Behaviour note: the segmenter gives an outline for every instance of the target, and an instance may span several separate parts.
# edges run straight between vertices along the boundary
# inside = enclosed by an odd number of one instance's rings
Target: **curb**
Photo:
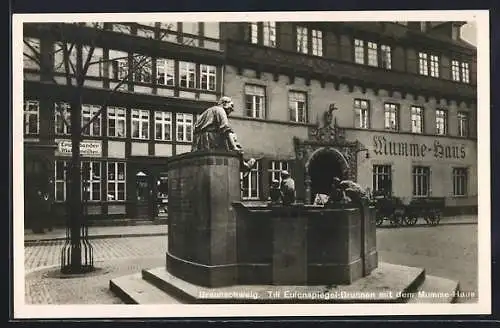
[[[145,233],[139,234],[141,233],[135,234],[113,234],[105,235],[107,234],[97,235],[92,235],[88,236],[88,239],[100,239],[121,238],[125,238],[129,237],[132,238],[137,237],[160,236],[167,236],[167,232],[163,232],[161,233]],[[65,241],[67,237],[55,237],[53,238],[30,239],[24,241],[24,245],[37,244],[48,242],[61,241]]]

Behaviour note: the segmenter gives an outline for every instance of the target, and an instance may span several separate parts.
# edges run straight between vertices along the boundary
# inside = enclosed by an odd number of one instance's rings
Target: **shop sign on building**
[[[102,141],[98,140],[82,140],[80,143],[80,153],[82,157],[102,157]],[[72,156],[72,145],[71,140],[64,139],[62,140],[56,140],[57,147],[55,156]]]
[[[448,144],[437,140],[427,143],[415,143],[396,140],[386,136],[380,135],[373,135],[373,151],[375,155],[409,157],[419,157],[421,158],[431,156],[436,159],[464,159],[467,154],[467,150],[465,144]]]

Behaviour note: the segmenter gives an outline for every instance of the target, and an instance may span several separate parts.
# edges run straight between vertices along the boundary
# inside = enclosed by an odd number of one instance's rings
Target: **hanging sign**
[[[83,157],[102,157],[102,141],[98,140],[82,140],[80,143],[80,155]],[[57,147],[56,152],[56,156],[72,156],[72,145],[71,140],[56,140]]]

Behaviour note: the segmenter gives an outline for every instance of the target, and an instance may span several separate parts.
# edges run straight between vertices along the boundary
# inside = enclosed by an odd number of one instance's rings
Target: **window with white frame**
[[[126,166],[124,162],[107,162],[107,201],[125,201],[126,175]]]
[[[268,171],[269,175],[269,182],[270,184],[275,180],[281,183],[282,179],[281,176],[281,172],[285,170],[289,172],[291,174],[288,163],[287,161],[280,161],[272,160],[274,161],[270,161],[270,167]]]
[[[241,180],[242,187],[241,194],[243,200],[254,200],[259,199],[260,195],[260,163],[257,161],[246,177],[243,177],[243,173],[241,173],[242,182]]]
[[[446,135],[448,131],[447,123],[448,119],[447,111],[442,109],[436,109],[436,134],[441,135]]]
[[[428,58],[426,53],[419,52],[419,73],[426,76],[429,75],[428,68]]]
[[[67,173],[67,168],[68,162],[63,160],[56,160],[54,164],[55,171],[54,174],[54,200],[57,202],[62,202],[66,201],[67,189],[66,179]]]
[[[439,65],[439,57],[435,55],[430,55],[430,76],[434,77],[438,77],[440,76]]]
[[[412,133],[423,133],[423,108],[418,106],[411,106],[411,111]]]
[[[460,70],[460,62],[456,60],[452,60],[452,77],[453,81],[461,81]]]
[[[377,43],[371,42],[367,42],[368,61],[368,65],[376,67],[378,66],[378,47]]]
[[[312,54],[316,56],[323,56],[323,34],[321,30],[312,29],[311,34],[312,32]]]
[[[465,196],[467,195],[468,183],[468,172],[467,168],[453,168],[453,195],[456,196]]]
[[[132,58],[133,65],[134,71],[132,75],[134,82],[147,83],[152,83],[152,59],[145,56],[144,55],[134,54]]]
[[[297,26],[296,29],[296,33],[297,51],[306,54],[308,53],[308,29],[305,27],[301,26]]]
[[[82,164],[82,171],[83,199],[90,201],[97,201],[101,200],[101,162],[91,162],[84,161]]]
[[[193,114],[181,113],[176,113],[176,130],[177,141],[188,142],[192,142],[193,132]]]
[[[398,131],[399,129],[399,104],[389,103],[385,103],[384,106],[384,128],[387,130],[394,131]]]
[[[354,41],[355,49],[355,63],[362,64],[366,63],[365,62],[365,56],[364,45],[364,41],[359,39],[355,39]]]
[[[392,194],[392,169],[391,165],[373,165],[372,187],[373,192],[382,191],[388,194]]]
[[[354,101],[355,121],[355,127],[358,128],[368,129],[370,124],[369,120],[369,116],[370,104],[368,100],[359,99],[355,99]]]
[[[251,22],[250,25],[250,33],[251,43],[256,44],[258,44],[259,39],[258,36],[258,23],[256,22]]]
[[[129,73],[128,54],[125,52],[113,50],[109,50],[109,78],[116,80],[121,80],[126,79]]]
[[[32,100],[28,100],[24,102],[24,134],[39,134],[39,102]]]
[[[126,109],[117,107],[107,107],[107,114],[108,136],[113,137],[118,137],[122,138],[126,137]]]
[[[294,91],[290,91],[288,100],[290,116],[290,121],[296,122],[300,122],[304,123],[307,122],[307,94],[304,92]]]
[[[54,113],[55,123],[54,121],[55,134],[60,135],[66,135],[71,134],[71,115],[70,104],[62,102],[54,103]]]
[[[67,73],[72,75],[75,74],[74,69],[76,62],[76,48],[74,44],[70,44],[61,42],[56,42],[54,45],[54,52],[53,56],[54,60],[54,71],[60,73]],[[68,51],[68,56],[67,63],[64,58],[65,51]],[[66,69],[66,64],[68,65]]]
[[[460,112],[457,114],[458,122],[458,135],[462,137],[467,137],[469,132],[469,127],[468,114],[464,112]]]
[[[471,82],[470,81],[470,77],[469,64],[465,62],[462,62],[461,65],[462,78],[462,82],[467,83]]]
[[[381,45],[381,67],[387,69],[391,69],[392,67],[392,62],[391,47],[387,45]]]
[[[149,110],[132,109],[131,114],[132,138],[137,139],[149,139]]]
[[[172,113],[168,112],[160,111],[155,111],[155,140],[170,141],[172,140]]]
[[[423,166],[415,166],[412,168],[413,186],[413,196],[420,197],[426,197],[430,195],[430,168]]]
[[[262,86],[246,84],[244,89],[245,94],[246,116],[254,118],[265,118],[265,88]]]
[[[171,59],[167,59],[159,58],[156,62],[157,75],[156,77],[158,85],[174,86],[175,82],[175,61]]]
[[[196,78],[195,74],[196,68],[196,64],[191,62],[187,62],[181,61],[179,63],[179,82],[181,87],[186,88],[195,88]]]
[[[39,60],[40,48],[40,40],[35,38],[31,38],[23,37],[23,69],[33,69],[40,70]]]
[[[262,23],[263,33],[263,45],[265,46],[272,47],[276,47],[276,22],[271,22],[267,21],[269,22],[264,22]]]
[[[90,121],[97,113],[102,107],[96,105],[82,104],[82,126],[86,126]],[[92,136],[101,136],[101,115],[100,113],[82,132],[83,135]]]
[[[94,47],[91,59],[90,60],[86,76],[99,77],[101,78],[105,76],[104,70],[103,49],[104,48]],[[83,60],[86,60],[90,54],[90,47],[84,46],[82,50],[83,54]]]
[[[216,89],[216,66],[201,64],[200,67],[200,88],[204,90],[215,91]]]

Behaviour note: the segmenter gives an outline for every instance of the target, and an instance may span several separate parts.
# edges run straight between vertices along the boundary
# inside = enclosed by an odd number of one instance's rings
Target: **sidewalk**
[[[167,224],[161,225],[157,224],[155,225],[142,225],[120,226],[92,226],[88,228],[88,233],[89,239],[98,239],[111,238],[128,237],[151,236],[156,236],[167,235]],[[66,237],[66,228],[56,228],[51,231],[46,230],[46,233],[33,233],[30,229],[26,229],[24,235],[24,243],[33,243],[41,241],[49,241],[64,240]]]

